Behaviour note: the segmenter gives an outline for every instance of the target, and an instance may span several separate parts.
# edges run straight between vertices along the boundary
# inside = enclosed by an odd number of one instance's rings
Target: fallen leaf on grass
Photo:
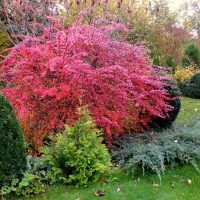
[[[111,182],[113,182],[106,178],[102,180],[105,181],[103,182],[110,184]]]
[[[192,180],[190,179],[187,180],[187,181],[190,186],[192,184]]]
[[[137,178],[135,181],[135,183],[140,182],[140,178]]]
[[[181,180],[179,181],[185,182],[185,178],[182,176],[181,175],[179,179]]]
[[[95,196],[100,196],[98,197],[103,196],[105,195],[105,191],[103,190],[99,190],[93,193]]]
[[[153,187],[159,187],[159,184],[153,182],[152,186],[153,184]]]
[[[173,188],[175,187],[175,183],[173,181],[171,184],[172,189]]]

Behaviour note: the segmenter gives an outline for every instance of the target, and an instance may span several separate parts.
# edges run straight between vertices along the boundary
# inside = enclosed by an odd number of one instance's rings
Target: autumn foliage
[[[77,108],[80,106],[87,106],[91,112],[93,118],[99,127],[104,130],[108,145],[111,144],[113,139],[122,134],[131,130],[139,132],[148,126],[154,117],[160,117],[165,118],[166,114],[171,108],[167,102],[169,99],[163,87],[162,78],[157,75],[149,63],[145,48],[129,44],[119,37],[119,33],[127,32],[126,28],[119,24],[109,23],[103,20],[99,20],[89,25],[80,25],[78,22],[67,30],[56,22],[50,27],[44,29],[44,34],[39,37],[26,37],[22,42],[15,46],[1,64],[0,68],[1,80],[7,84],[2,91],[14,108],[21,123],[24,128],[26,139],[39,149],[46,135],[62,128],[64,124],[73,125],[77,119]]]

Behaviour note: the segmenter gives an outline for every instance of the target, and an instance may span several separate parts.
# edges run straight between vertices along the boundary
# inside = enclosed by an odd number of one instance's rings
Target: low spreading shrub
[[[10,184],[12,179],[15,178],[19,178],[22,174],[26,167],[26,156],[24,144],[23,135],[21,129],[13,111],[11,107],[4,97],[0,94],[0,187],[5,186]]]
[[[193,75],[189,81],[185,84],[183,94],[186,96],[197,99],[200,99],[200,72],[197,72],[197,73]]]
[[[155,117],[165,118],[167,114],[172,108],[168,103],[169,98],[159,75],[154,75],[152,66],[149,64],[149,60],[144,47],[131,45],[124,41],[121,37],[115,38],[119,32],[124,34],[127,30],[123,25],[119,24],[109,23],[105,20],[99,20],[94,22],[89,25],[81,25],[79,21],[68,29],[63,27],[54,20],[51,27],[46,28],[43,35],[34,38],[28,37],[24,39],[21,43],[15,46],[1,64],[0,73],[0,82],[4,82],[5,86],[2,90],[2,92],[12,104],[23,127],[27,141],[34,145],[37,151],[42,146],[43,140],[48,133],[55,132],[62,128],[64,124],[74,125],[78,117],[76,111],[79,106],[88,106],[91,112],[92,117],[99,128],[104,131],[108,144],[111,144],[113,139],[132,130],[138,132],[142,132]]]
[[[145,135],[149,137],[141,137],[139,138],[134,135],[130,136],[123,141],[123,140],[111,149],[112,157],[113,161],[121,167],[122,169],[130,171],[133,173],[138,169],[143,171],[143,174],[148,171],[155,172],[160,179],[162,175],[165,171],[166,167],[170,165],[172,167],[185,163],[190,164],[196,168],[199,172],[197,161],[200,160],[200,134],[199,130],[200,126],[200,121],[198,119],[186,125],[182,125],[174,129],[169,129],[164,132],[153,135]]]
[[[101,133],[98,129],[96,129],[94,124],[86,109],[80,108],[79,113],[80,117],[74,126],[65,126],[65,130],[60,134],[57,135],[55,139],[55,144],[53,144],[44,148],[42,160],[43,160],[43,165],[47,167],[47,172],[46,176],[52,183],[57,182],[62,182],[67,184],[71,184],[77,186],[85,186],[90,183],[96,181],[102,177],[110,165],[110,159],[108,151],[105,145],[100,142],[102,142]]]

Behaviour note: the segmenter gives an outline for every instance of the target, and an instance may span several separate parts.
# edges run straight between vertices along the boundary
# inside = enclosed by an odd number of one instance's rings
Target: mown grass
[[[183,122],[187,122],[194,118],[195,117],[200,116],[200,100],[198,99],[193,99],[186,97],[182,97],[181,102],[181,109],[179,114],[176,120],[176,124],[182,123]]]
[[[68,187],[61,185],[53,186],[47,188],[46,192],[38,197],[34,198],[36,200],[89,200],[95,200],[101,198],[92,194],[96,191],[100,189],[105,191],[105,196],[101,197],[102,200],[167,200],[200,200],[200,175],[193,167],[189,166],[183,166],[176,169],[167,169],[165,174],[162,177],[162,181],[160,182],[156,175],[152,174],[145,175],[139,174],[135,177],[132,177],[122,172],[117,169],[113,169],[111,174],[109,178],[109,183],[105,183],[105,181],[101,181],[86,188],[77,189],[73,187]],[[183,98],[181,111],[177,119],[176,124],[182,123],[190,120],[196,116],[200,115],[200,100],[198,100],[187,98]],[[188,183],[191,181],[191,184]]]
[[[166,174],[162,178],[161,183],[158,179],[157,176],[150,174],[143,176],[136,177],[132,178],[131,176],[119,171],[112,172],[111,183],[104,183],[103,181],[90,186],[84,189],[78,189],[61,186],[50,187],[45,194],[42,195],[35,199],[40,200],[44,199],[53,200],[95,200],[100,198],[96,196],[92,193],[100,189],[105,190],[105,196],[101,197],[102,200],[134,200],[132,199],[141,200],[200,200],[200,178],[198,173],[194,169],[189,166],[184,166],[174,170],[167,170]],[[192,184],[188,184],[188,180],[192,180]]]

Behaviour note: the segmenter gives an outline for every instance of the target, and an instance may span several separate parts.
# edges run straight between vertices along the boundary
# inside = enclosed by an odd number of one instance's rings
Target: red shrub
[[[123,133],[131,130],[140,131],[156,116],[165,117],[167,112],[171,109],[167,104],[167,100],[166,91],[163,90],[163,84],[158,76],[153,73],[153,69],[148,63],[148,58],[145,53],[145,49],[141,47],[131,45],[121,40],[117,40],[110,36],[113,32],[120,29],[126,31],[120,24],[112,24],[101,26],[98,22],[91,25],[75,25],[68,29],[64,29],[57,24],[45,30],[42,37],[27,38],[22,42],[14,47],[6,58],[1,64],[0,70],[1,76],[1,81],[6,82],[6,86],[2,91],[13,106],[24,128],[26,138],[37,148],[41,146],[44,138],[47,134],[63,127],[63,124],[72,124],[76,121],[77,117],[76,111],[78,106],[85,105],[90,109],[93,118],[99,127],[103,128],[105,132],[108,144],[110,144],[113,138]]]

